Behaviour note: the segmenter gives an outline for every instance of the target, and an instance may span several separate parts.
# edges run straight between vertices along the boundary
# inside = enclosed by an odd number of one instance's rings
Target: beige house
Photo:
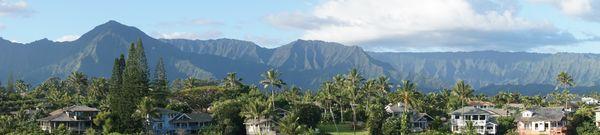
[[[43,118],[37,120],[42,130],[52,133],[52,131],[59,127],[62,123],[66,127],[73,132],[80,134],[84,133],[87,128],[91,128],[93,125],[92,121],[94,117],[98,114],[99,110],[98,109],[85,106],[71,106],[56,110],[50,113],[50,116]]]
[[[562,108],[536,108],[534,109],[528,109],[522,112],[521,111],[521,115],[516,116],[517,126],[517,130],[520,135],[566,135],[567,127],[567,121],[566,117],[565,112]]]

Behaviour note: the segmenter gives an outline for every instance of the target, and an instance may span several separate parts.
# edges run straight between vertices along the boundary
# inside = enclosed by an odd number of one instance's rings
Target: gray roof
[[[49,114],[52,115],[56,115],[62,113],[66,112],[64,111],[75,112],[90,111],[99,112],[99,110],[95,108],[93,108],[86,106],[70,106],[68,107],[67,107],[60,109],[54,111]]]
[[[420,120],[421,118],[425,118],[429,121],[431,121],[434,119],[426,113],[416,113],[412,116],[414,117],[410,120],[417,121],[415,120]]]
[[[69,106],[71,107],[67,107],[60,109],[56,110],[50,113],[50,116],[43,118],[37,120],[39,121],[88,121],[86,120],[78,120],[68,116],[65,112],[99,112],[99,110],[98,109],[85,106]]]
[[[538,121],[560,121],[564,119],[562,118],[566,118],[565,115],[565,114],[562,108],[535,108],[531,109],[527,109],[527,111],[529,111],[533,112],[533,113],[532,117],[522,117],[522,115],[520,115],[516,116],[516,120],[519,121],[525,122]]]
[[[462,108],[461,108],[450,113],[450,114],[455,115],[494,115],[488,111],[478,108],[476,108],[472,106],[467,106]]]
[[[185,113],[187,114],[182,114],[174,119],[170,121],[175,123],[186,122],[196,122],[203,123],[212,121],[213,119],[211,115],[207,113],[188,113],[190,114]]]

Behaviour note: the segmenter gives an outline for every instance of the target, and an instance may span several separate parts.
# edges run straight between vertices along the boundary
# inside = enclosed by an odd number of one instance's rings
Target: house
[[[538,135],[542,134],[547,135],[566,135],[567,127],[567,120],[565,112],[562,108],[535,108],[533,109],[528,109],[522,112],[521,111],[521,115],[516,116],[517,126],[517,130],[520,135]]]
[[[60,109],[56,110],[50,113],[50,116],[43,118],[37,120],[42,130],[52,133],[52,131],[58,128],[62,124],[67,127],[71,131],[80,134],[84,133],[87,128],[91,128],[93,125],[93,118],[99,113],[98,109],[85,106],[71,106]]]
[[[595,121],[594,121],[596,126],[599,128],[600,128],[600,107],[596,107],[595,112]]]
[[[183,113],[167,109],[161,108],[156,108],[157,115],[153,116],[148,116],[146,120],[147,124],[151,128],[150,130],[155,134],[162,134],[160,135],[169,134],[197,134],[200,128],[211,123],[212,122],[212,118],[209,114],[205,113]]]
[[[434,119],[432,117],[425,113],[419,113],[413,110],[408,110],[411,126],[412,124],[411,131],[414,132],[420,132],[429,129],[431,123]],[[402,103],[398,103],[396,104],[390,104],[385,107],[386,112],[398,116],[402,115],[406,111],[405,107]]]
[[[584,97],[580,99],[582,100],[581,101],[588,105],[595,105],[600,103],[600,101],[596,99],[589,97]]]
[[[257,119],[246,119],[244,122],[244,124],[246,128],[246,134],[251,135],[276,135],[276,132],[273,125],[275,122],[271,120],[273,119],[267,118],[261,118]]]
[[[481,134],[496,134],[497,126],[496,118],[501,116],[493,112],[476,107],[472,106],[467,106],[462,108],[461,108],[450,113],[451,119],[450,118],[451,128],[452,133],[463,133],[467,129],[467,125],[469,122],[472,123],[476,133]]]
[[[470,101],[466,104],[468,104],[468,106],[472,106],[476,108],[494,108],[495,106],[495,104],[490,102],[482,101]]]

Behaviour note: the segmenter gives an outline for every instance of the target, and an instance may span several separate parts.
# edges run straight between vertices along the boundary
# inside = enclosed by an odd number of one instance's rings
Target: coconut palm
[[[317,98],[321,104],[322,105],[328,109],[328,110],[323,109],[325,113],[329,112],[330,115],[335,128],[336,128],[336,131],[338,131],[338,128],[336,123],[335,116],[333,112],[333,106],[335,102],[336,98],[335,96],[334,85],[332,82],[325,82],[317,94]]]
[[[146,131],[148,132],[152,132],[149,130],[151,130],[149,121],[147,121],[147,118],[148,119],[159,116],[158,115],[158,111],[154,108],[155,104],[155,102],[152,98],[146,97],[144,97],[137,106],[137,111],[136,109],[135,115],[140,118],[146,119],[144,122],[144,129],[148,130]]]
[[[67,81],[67,85],[74,90],[77,94],[78,95],[85,96],[84,90],[87,88],[88,84],[88,80],[86,75],[81,72],[72,72],[70,76],[68,76]]]
[[[409,109],[422,110],[417,108],[420,107],[422,103],[420,98],[420,93],[418,92],[417,91],[416,85],[408,80],[403,80],[402,83],[401,87],[397,90],[396,96],[397,98],[395,102],[402,102],[405,106],[404,111],[408,113]]]
[[[353,115],[353,130],[355,133],[356,129],[356,124],[357,120],[356,115],[356,108],[358,101],[361,97],[360,93],[361,94],[360,90],[361,88],[360,84],[364,81],[364,78],[358,73],[357,69],[352,69],[346,76],[346,92],[349,99],[350,99],[351,107]]]
[[[263,85],[264,85],[264,88],[270,90],[271,92],[271,105],[274,106],[274,91],[273,87],[278,87],[276,88],[280,89],[286,84],[279,78],[281,75],[281,73],[273,69],[270,69],[260,76],[262,76],[265,79],[259,82]]]
[[[470,101],[473,96],[474,91],[470,85],[466,84],[463,80],[459,80],[453,88],[452,91],[453,95],[457,96],[459,99],[461,103],[461,106],[464,106],[465,103],[469,101]]]
[[[282,134],[289,135],[297,135],[302,133],[305,128],[304,126],[298,123],[299,118],[295,113],[291,112],[290,111],[287,115],[282,118],[278,125],[279,125],[279,130]]]
[[[565,106],[563,107],[567,108],[569,100],[573,99],[574,97],[567,88],[574,86],[575,84],[572,77],[568,73],[564,72],[560,72],[556,79],[557,81],[557,85],[556,89],[558,89],[558,87],[562,87],[563,89],[563,91],[559,93],[559,97],[564,100],[563,101]]]
[[[575,85],[573,81],[572,75],[571,77],[568,73],[564,72],[560,72],[557,77],[556,79],[557,83],[557,87],[556,89],[558,89],[560,87],[564,88],[562,89],[567,89],[567,88]]]
[[[228,73],[226,77],[225,77],[223,81],[223,85],[227,88],[237,88],[241,86],[243,84],[241,83],[242,79],[241,78],[237,78],[237,74],[235,73]]]

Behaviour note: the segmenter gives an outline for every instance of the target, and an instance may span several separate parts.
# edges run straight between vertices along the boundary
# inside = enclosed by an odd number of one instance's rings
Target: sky
[[[228,38],[252,41],[263,47],[271,48],[283,45],[298,39],[319,40],[341,43],[345,45],[360,46],[369,51],[392,52],[432,52],[492,50],[501,51],[518,51],[548,53],[565,52],[592,53],[600,53],[600,0],[594,0],[224,0],[212,1],[204,0],[154,1],[131,0],[123,1],[112,0],[94,1],[60,0],[0,0],[0,37],[15,42],[26,43],[45,38],[59,42],[76,40],[80,36],[94,27],[110,20],[115,20],[126,25],[135,26],[155,38],[207,39]]]

